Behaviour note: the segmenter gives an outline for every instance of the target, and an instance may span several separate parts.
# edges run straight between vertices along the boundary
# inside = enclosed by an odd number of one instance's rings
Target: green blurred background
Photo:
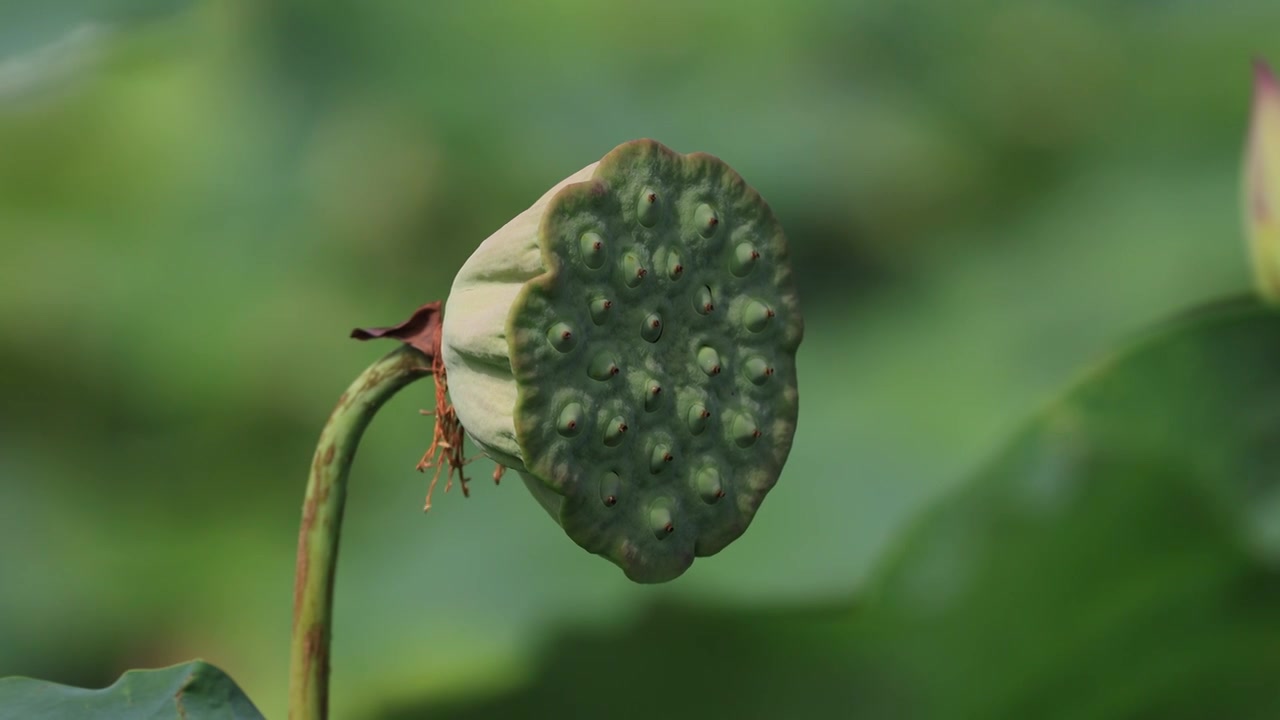
[[[527,682],[553,636],[630,627],[654,605],[754,609],[826,605],[854,596],[900,529],[920,508],[973,471],[1090,359],[1168,313],[1248,286],[1236,199],[1253,55],[1280,56],[1280,3],[1256,2],[889,0],[790,2],[390,2],[68,0],[0,4],[0,672],[100,687],[128,668],[203,657],[231,672],[269,717],[283,717],[297,520],[313,442],[339,392],[384,348],[346,340],[350,327],[395,323],[420,303],[445,296],[453,274],[475,245],[557,181],[632,137],[653,137],[683,152],[705,150],[724,158],[768,199],[790,235],[808,331],[799,356],[803,402],[794,452],[779,484],[744,538],[668,586],[641,587],[571,544],[516,482],[492,487],[485,462],[473,465],[473,498],[441,494],[430,516],[420,512],[426,477],[412,471],[430,436],[430,388],[414,386],[381,412],[355,465],[337,592],[333,690],[336,717],[361,717],[427,702],[467,703]]]

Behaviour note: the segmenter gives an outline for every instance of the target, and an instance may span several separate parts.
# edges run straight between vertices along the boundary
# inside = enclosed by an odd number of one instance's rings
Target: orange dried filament
[[[435,386],[435,411],[419,411],[425,415],[434,415],[436,419],[431,444],[416,466],[418,472],[425,472],[427,468],[435,467],[435,471],[429,484],[424,505],[424,512],[430,510],[432,495],[442,469],[447,465],[449,469],[445,489],[446,493],[452,488],[454,472],[458,474],[459,484],[465,497],[469,497],[469,481],[462,468],[473,460],[464,457],[464,429],[458,418],[454,408],[448,399],[448,384],[445,366],[438,350],[433,356],[431,369]],[[498,463],[493,474],[494,483],[498,484],[506,468]],[[435,348],[439,348],[438,328]]]

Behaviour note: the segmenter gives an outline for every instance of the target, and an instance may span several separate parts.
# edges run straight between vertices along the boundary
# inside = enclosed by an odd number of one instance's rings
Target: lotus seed
[[[670,446],[664,443],[657,443],[651,451],[650,462],[650,467],[651,473],[655,474],[659,473],[665,468],[666,464],[673,462],[674,458]]]
[[[647,271],[642,265],[638,256],[633,253],[627,253],[623,259],[622,265],[622,269],[624,280],[628,287],[635,287],[639,285],[647,273]]]
[[[604,381],[608,380],[620,373],[620,369],[611,355],[605,352],[602,352],[595,355],[588,368],[588,373],[594,380]]]
[[[560,352],[569,352],[576,344],[576,337],[569,326],[564,322],[554,324],[548,331],[547,336],[548,340],[553,347]]]
[[[696,488],[702,500],[708,504],[713,504],[725,496],[722,486],[719,471],[712,467],[706,467],[699,471],[695,479]]]
[[[645,396],[645,410],[651,412],[657,410],[660,405],[661,401],[662,390],[661,386],[655,383],[650,383],[648,390]]]
[[[689,409],[687,416],[687,422],[690,432],[694,435],[699,435],[706,429],[711,415],[710,411],[703,405],[699,403],[695,403]]]
[[[710,238],[715,232],[719,223],[719,219],[715,211],[708,204],[701,204],[695,212],[694,221],[699,233],[704,237]]]
[[[625,418],[616,415],[606,426],[604,440],[605,445],[612,447],[621,443],[624,435],[628,429]]]
[[[557,428],[559,433],[566,437],[571,437],[575,436],[580,432],[584,415],[583,407],[580,403],[574,402],[565,406],[562,410],[559,416]]]
[[[760,255],[754,246],[750,243],[745,242],[737,245],[730,260],[730,268],[733,274],[739,277],[743,277],[750,273]]]
[[[753,383],[757,385],[762,385],[774,372],[774,368],[768,364],[764,358],[757,356],[749,358],[744,364],[743,369],[744,375]]]
[[[642,324],[641,331],[641,336],[647,341],[651,343],[657,342],[661,336],[663,327],[660,315],[656,313],[651,313],[645,319]]]
[[[715,349],[708,346],[704,346],[697,352],[697,361],[699,366],[707,375],[712,376],[718,375],[721,371],[720,359],[718,354]]]
[[[657,194],[651,189],[646,188],[641,194],[638,205],[637,218],[640,224],[646,227],[651,227],[655,225],[657,221],[659,213],[659,199]]]
[[[621,485],[621,477],[615,472],[608,472],[602,478],[600,482],[600,497],[603,504],[607,507],[613,507],[617,503]]]
[[[704,286],[695,294],[694,301],[694,307],[697,312],[704,315],[711,313],[714,308],[712,294],[709,287]]]
[[[753,445],[762,434],[753,420],[748,415],[739,415],[733,420],[732,431],[733,438],[737,445],[744,448]]]
[[[580,246],[584,264],[589,268],[596,269],[602,266],[605,258],[604,243],[600,235],[594,232],[587,232],[582,235],[580,239]]]
[[[664,504],[660,503],[656,503],[651,508],[649,514],[650,526],[655,536],[660,540],[664,539],[674,533],[674,525],[669,508]]]
[[[614,303],[610,300],[602,297],[597,297],[592,300],[589,307],[591,316],[593,321],[596,325],[604,324]]]
[[[677,280],[683,275],[684,267],[680,260],[680,256],[674,251],[670,251],[667,256],[668,277],[672,280]]]
[[[747,306],[744,312],[743,321],[746,327],[752,332],[759,332],[765,329],[770,320],[775,316],[775,312],[770,307],[759,301],[753,300]]]

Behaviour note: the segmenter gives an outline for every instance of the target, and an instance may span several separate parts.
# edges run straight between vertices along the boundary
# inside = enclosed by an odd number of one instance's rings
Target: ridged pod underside
[[[680,575],[696,557],[714,554],[743,533],[778,476],[791,448],[798,408],[794,355],[804,333],[783,233],[767,204],[728,165],[707,154],[680,155],[656,142],[642,139],[619,146],[598,163],[590,180],[568,184],[551,197],[541,217],[537,240],[544,272],[522,284],[507,319],[510,366],[518,390],[513,426],[528,485],[578,544],[617,563],[633,581],[662,582]]]

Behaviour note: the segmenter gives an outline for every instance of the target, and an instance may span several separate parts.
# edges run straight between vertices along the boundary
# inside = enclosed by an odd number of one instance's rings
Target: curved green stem
[[[431,375],[430,360],[424,353],[408,345],[402,345],[374,363],[357,378],[339,400],[321,434],[312,464],[303,508],[296,567],[289,695],[289,717],[293,720],[323,720],[327,717],[329,664],[334,578],[349,471],[357,448],[364,431],[380,407],[399,390],[415,380]]]

